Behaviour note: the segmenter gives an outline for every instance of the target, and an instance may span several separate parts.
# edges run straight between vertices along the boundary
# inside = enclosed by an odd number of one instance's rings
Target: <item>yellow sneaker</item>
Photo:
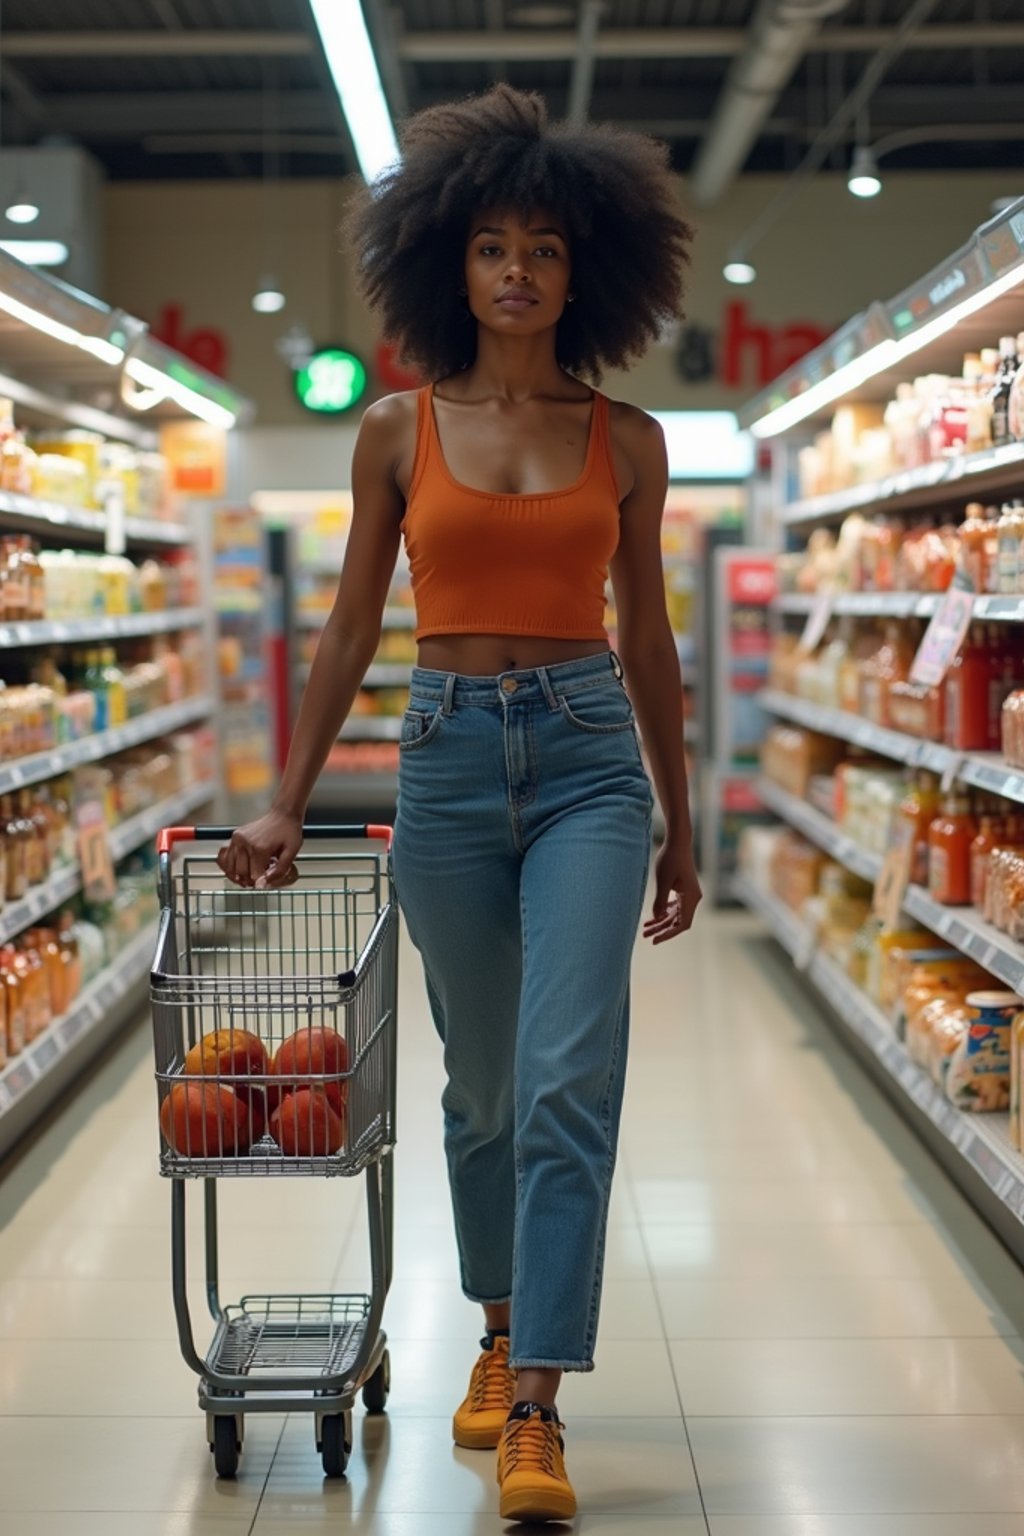
[[[498,1480],[500,1487],[500,1515],[501,1519],[527,1522],[566,1521],[575,1517],[577,1506],[574,1492],[566,1474],[560,1424],[556,1411],[531,1402],[515,1403],[503,1430],[498,1449]]]
[[[453,1437],[458,1446],[469,1449],[493,1449],[498,1445],[508,1414],[514,1403],[517,1375],[508,1365],[509,1337],[500,1335],[481,1340],[482,1350],[473,1368],[467,1395],[453,1417]]]

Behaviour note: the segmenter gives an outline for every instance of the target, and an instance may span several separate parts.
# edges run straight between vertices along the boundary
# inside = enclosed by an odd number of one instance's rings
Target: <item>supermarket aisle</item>
[[[1024,1283],[1020,1273],[817,1019],[786,963],[748,917],[704,915],[692,942],[638,952],[633,1056],[596,1374],[568,1380],[562,1399],[585,1536],[1011,1536],[1020,1530],[1024,1504]],[[0,1187],[0,1523],[7,1536],[287,1536],[356,1530],[378,1536],[473,1536],[498,1530],[491,1457],[452,1450],[448,1424],[476,1350],[477,1311],[458,1296],[436,1108],[440,1069],[413,955],[404,950],[397,1272],[387,1314],[396,1377],[388,1420],[358,1418],[350,1482],[324,1484],[308,1417],[250,1419],[238,1483],[215,1483],[192,1378],[178,1356],[169,1299],[167,1193],[155,1175],[156,1132],[148,1031],[140,1028]],[[224,1185],[224,1290],[361,1285],[366,1267],[360,1184],[289,1181]]]

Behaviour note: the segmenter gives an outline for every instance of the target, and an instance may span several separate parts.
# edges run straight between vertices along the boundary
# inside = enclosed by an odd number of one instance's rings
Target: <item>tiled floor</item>
[[[632,1063],[612,1221],[597,1373],[567,1379],[561,1400],[583,1536],[1019,1536],[1024,1518],[1024,1277],[824,1027],[788,966],[746,917],[703,914],[693,939],[637,954]],[[358,1418],[349,1481],[324,1482],[308,1416],[249,1416],[238,1482],[216,1483],[191,1375],[179,1356],[170,1304],[168,1190],[155,1175],[156,1133],[148,1030],[140,1027],[0,1184],[0,1528],[6,1536],[372,1536],[475,1536],[498,1531],[492,1456],[453,1450],[448,1424],[476,1351],[478,1312],[458,1294],[437,1107],[441,1071],[414,954],[403,950],[396,1274],[386,1313],[395,1377],[387,1419]],[[367,1263],[361,1180],[222,1183],[223,1290],[365,1286]],[[200,1280],[199,1221],[193,1223],[190,1274]]]

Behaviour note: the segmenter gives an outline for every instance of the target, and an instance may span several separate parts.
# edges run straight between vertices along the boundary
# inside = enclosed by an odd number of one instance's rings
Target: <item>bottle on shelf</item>
[[[123,724],[127,719],[127,707],[124,680],[124,674],[117,663],[114,646],[107,646],[100,652],[100,670],[108,701],[107,708],[108,727],[113,728]]]
[[[939,781],[933,773],[921,769],[914,774],[906,794],[898,809],[899,818],[910,830],[913,851],[910,868],[910,882],[926,887],[928,883],[929,845],[929,829],[939,810]]]
[[[1021,515],[1016,502],[1007,502],[1002,506],[997,522],[997,589],[1000,594],[1008,595],[1017,593],[1019,574],[1018,567]]]
[[[0,594],[2,598],[2,618],[5,623],[26,622],[30,616],[29,572],[23,563],[19,540],[9,535],[0,541]]]
[[[980,594],[989,590],[990,577],[991,547],[994,531],[982,503],[973,502],[966,506],[964,522],[959,526],[963,566],[975,592]]]
[[[28,888],[28,828],[17,813],[12,796],[6,793],[0,799],[0,833],[3,837],[6,853],[6,898],[9,903],[22,899]]]
[[[6,1017],[7,1051],[9,1058],[20,1054],[26,1043],[25,1001],[22,980],[14,964],[15,952],[13,945],[7,944],[0,947],[0,985],[5,993],[6,1005],[5,1011]]]
[[[975,625],[970,629],[963,645],[947,671],[945,681],[945,744],[961,751],[983,751],[988,749],[990,738],[990,689],[994,668],[993,654],[983,638],[979,626]]]
[[[992,396],[992,442],[995,447],[1001,447],[1012,441],[1009,423],[1009,411],[1012,388],[1019,366],[1015,336],[1000,337],[1000,364]]]
[[[1018,334],[1016,346],[1018,361],[1018,366],[1011,386],[1008,410],[1008,428],[1010,440],[1014,442],[1024,441],[1024,331]]]
[[[981,913],[985,908],[991,854],[994,848],[1007,845],[1006,829],[1000,816],[996,814],[986,813],[980,816],[979,829],[970,846],[970,902]]]
[[[65,993],[68,1007],[73,1003],[81,989],[83,980],[82,964],[74,916],[70,909],[62,912],[58,921],[57,938],[66,975]]]
[[[896,621],[888,621],[884,627],[882,642],[877,651],[862,664],[861,673],[860,712],[874,724],[886,728],[890,727],[889,688],[892,683],[905,681],[913,661],[914,648],[905,626]]]
[[[929,854],[928,888],[933,899],[944,905],[958,906],[969,904],[971,895],[971,846],[978,830],[970,809],[970,801],[966,795],[954,791],[942,798],[939,813],[930,825],[928,834]]]

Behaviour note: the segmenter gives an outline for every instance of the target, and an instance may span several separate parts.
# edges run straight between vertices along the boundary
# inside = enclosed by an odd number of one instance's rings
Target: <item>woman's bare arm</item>
[[[302,843],[301,828],[310,796],[378,646],[384,606],[397,559],[404,502],[395,480],[395,468],[408,419],[408,405],[403,397],[394,395],[372,405],[363,416],[352,463],[353,518],[334,606],[322,632],[301,705],[281,782],[268,814],[237,830],[217,858],[224,873],[239,885],[281,885],[291,878],[292,863]]]
[[[656,895],[652,918],[645,926],[645,934],[657,943],[688,929],[701,895],[692,853],[692,831],[683,739],[682,691],[676,646],[667,614],[661,558],[660,531],[668,479],[663,433],[655,420],[633,407],[617,406],[616,436],[633,469],[633,487],[622,502],[620,544],[610,567],[618,618],[619,651],[666,824],[665,840],[656,863]]]

